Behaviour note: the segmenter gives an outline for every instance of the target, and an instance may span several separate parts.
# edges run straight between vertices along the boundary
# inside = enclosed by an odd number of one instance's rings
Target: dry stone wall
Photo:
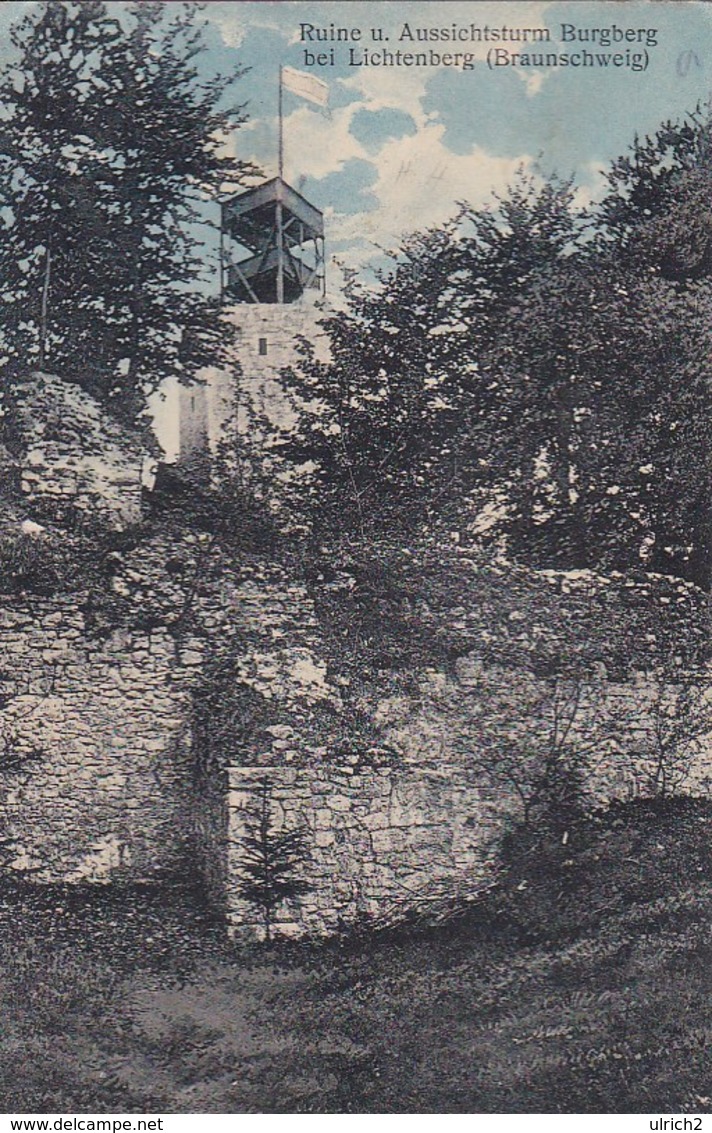
[[[20,444],[13,466],[4,469],[5,478],[17,484],[29,507],[41,507],[51,504],[55,515],[77,514],[119,529],[140,521],[142,512],[142,477],[147,455],[144,440],[138,431],[119,423],[104,412],[95,400],[81,388],[54,375],[34,373],[14,392],[17,403],[13,408],[15,437]]]
[[[207,533],[181,535],[168,528],[128,551],[114,553],[111,589],[116,602],[99,625],[85,614],[84,596],[6,596],[0,606],[0,834],[11,839],[13,867],[40,882],[150,881],[193,866],[200,868],[213,902],[223,910],[233,933],[255,938],[265,931],[258,910],[244,899],[245,838],[253,833],[263,785],[267,781],[272,831],[305,830],[305,855],[298,867],[309,891],[276,909],[276,931],[292,937],[329,934],[365,920],[397,920],[398,914],[444,893],[472,893],[491,881],[498,844],[506,827],[522,817],[518,801],[476,769],[472,745],[492,741],[517,722],[514,713],[542,692],[534,678],[519,671],[514,702],[511,671],[485,671],[464,657],[450,673],[424,672],[415,693],[381,700],[372,686],[359,697],[334,680],[326,663],[327,649],[309,597],[279,565],[221,552]],[[619,686],[605,681],[571,733],[590,741],[594,720],[604,741],[591,752],[589,792],[595,801],[645,792],[650,773],[632,757],[646,746],[652,689],[633,680]],[[229,679],[260,712],[247,719],[244,738],[232,724],[243,717],[237,701],[226,732],[203,754],[193,742],[197,688],[228,645],[234,654]],[[380,756],[344,755],[343,736],[358,740],[354,709],[371,717],[387,739]],[[709,743],[701,736],[685,789],[708,790]],[[601,690],[621,721],[614,743],[606,720],[613,710]],[[531,721],[523,718],[520,731],[531,741]]]
[[[438,692],[428,707],[425,685],[420,696],[399,705],[399,727],[390,726],[390,739],[402,754],[402,763],[374,769],[315,761],[310,767],[288,767],[271,764],[255,767],[231,766],[222,791],[206,796],[212,866],[232,934],[261,939],[266,931],[259,907],[243,898],[249,852],[245,840],[256,836],[263,792],[267,792],[271,837],[287,831],[303,830],[306,850],[294,873],[309,884],[308,893],[283,902],[274,913],[274,932],[289,937],[327,935],[367,921],[394,923],[409,910],[427,908],[429,898],[475,893],[495,879],[495,864],[503,833],[523,818],[521,800],[510,786],[485,774],[476,757],[467,758],[467,738],[473,730],[466,703],[467,679],[462,672],[447,700],[460,706],[454,712],[443,712],[443,675],[430,674]],[[589,805],[604,805],[612,799],[628,799],[659,792],[661,785],[652,782],[651,735],[658,719],[653,712],[659,691],[641,677],[626,683],[608,683],[604,703],[584,703],[572,731],[572,743],[582,742],[588,755],[580,765],[586,769],[582,785]],[[671,757],[668,789],[704,795],[710,792],[710,737],[700,735],[685,758]],[[601,746],[589,744],[593,728],[600,729]],[[384,718],[393,712],[393,705],[383,704]],[[610,721],[619,720],[611,735]]]
[[[117,630],[102,639],[89,635],[77,599],[5,599],[0,615],[3,711],[0,715],[0,749],[3,832],[13,840],[13,866],[37,881],[148,881],[180,867],[189,841],[192,775],[189,731],[191,659],[200,662],[199,653],[177,654],[173,639],[163,630],[147,633]]]
[[[231,931],[237,936],[259,938],[265,934],[260,909],[241,897],[246,858],[245,839],[254,836],[266,783],[271,834],[302,829],[306,838],[303,860],[295,862],[295,873],[309,885],[308,893],[285,902],[275,911],[274,930],[283,936],[326,935],[355,924],[383,918],[396,920],[407,909],[444,893],[475,892],[493,878],[493,860],[508,809],[506,801],[473,782],[461,767],[432,768],[411,766],[372,768],[322,765],[309,769],[234,767],[229,770],[226,819],[225,906]]]
[[[4,597],[0,617],[0,831],[12,839],[12,866],[40,882],[148,881],[185,868],[186,853],[201,871],[212,899],[225,913],[233,933],[255,937],[263,931],[258,910],[240,897],[246,838],[253,829],[263,783],[267,781],[273,830],[305,829],[307,850],[302,871],[310,891],[278,909],[275,929],[288,936],[328,934],[365,919],[391,917],[439,892],[473,891],[489,882],[498,843],[507,825],[521,817],[517,802],[467,764],[465,739],[471,730],[467,694],[474,677],[462,662],[456,678],[430,673],[413,701],[383,702],[376,714],[400,757],[384,767],[334,759],[315,723],[319,711],[348,731],[347,713],[329,684],[320,654],[318,630],[304,592],[275,570],[252,577],[246,567],[242,576],[228,579],[224,571],[201,601],[202,637],[177,637],[164,626],[148,632],[127,626],[98,634],[86,624],[81,597]],[[214,762],[204,767],[192,747],[193,692],[203,672],[206,639],[257,626],[236,677],[263,695],[272,709],[242,763],[225,769],[216,750]],[[647,780],[629,751],[612,747],[591,760],[589,791],[597,801],[645,793]],[[633,682],[607,686],[610,699],[625,701],[625,735],[641,748],[649,688]],[[700,744],[687,790],[708,791],[709,744]]]

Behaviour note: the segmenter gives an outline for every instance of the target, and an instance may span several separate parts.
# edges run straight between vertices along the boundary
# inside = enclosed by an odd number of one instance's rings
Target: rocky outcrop
[[[149,454],[143,434],[111,417],[83,388],[53,375],[35,372],[13,387],[11,396],[4,396],[3,415],[12,438],[11,451],[0,451],[0,476],[22,494],[29,508],[51,506],[53,516],[61,520],[81,516],[119,529],[140,521],[142,510],[142,479]]]

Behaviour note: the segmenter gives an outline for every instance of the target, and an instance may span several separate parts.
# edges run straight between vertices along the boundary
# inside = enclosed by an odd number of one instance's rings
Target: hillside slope
[[[712,807],[706,802],[619,805],[574,834],[566,845],[518,846],[502,888],[443,926],[323,945],[236,951],[197,916],[189,896],[168,905],[164,896],[56,893],[4,899],[2,912],[3,970],[0,976],[0,1010],[6,1022],[0,1041],[0,1093],[5,1111],[328,1112],[709,1112],[712,1108],[712,934]]]

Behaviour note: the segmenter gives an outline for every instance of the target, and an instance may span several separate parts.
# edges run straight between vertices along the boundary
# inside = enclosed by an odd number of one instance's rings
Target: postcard
[[[705,1129],[711,1118],[712,693],[709,621],[712,572],[712,7],[694,0],[451,0],[447,2],[8,0],[0,9],[0,1093],[9,1128],[173,1130],[199,1119],[211,1127],[239,1115],[507,1115],[611,1115],[658,1129]]]

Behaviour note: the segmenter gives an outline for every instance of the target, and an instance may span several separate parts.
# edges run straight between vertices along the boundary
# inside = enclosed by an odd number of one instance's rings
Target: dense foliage
[[[708,588],[710,580],[710,339],[712,288],[707,262],[712,244],[710,122],[695,116],[679,126],[667,125],[611,166],[605,198],[585,216],[575,210],[570,184],[520,176],[504,197],[482,212],[463,206],[450,225],[411,237],[376,292],[352,290],[349,309],[326,320],[334,351],[330,363],[317,362],[305,344],[300,373],[289,376],[300,424],[282,437],[281,457],[301,472],[290,510],[302,508],[319,537],[371,538],[377,533],[449,530],[466,539],[483,530],[524,561],[539,567],[645,570],[674,574]]]
[[[17,58],[0,72],[0,198],[3,204],[0,249],[1,347],[6,373],[32,364],[80,382],[118,415],[135,419],[144,411],[146,393],[168,375],[191,375],[208,356],[214,360],[219,354],[217,311],[200,287],[206,253],[197,226],[200,201],[214,195],[224,183],[239,183],[247,171],[245,164],[221,154],[221,139],[245,119],[241,108],[228,104],[234,77],[206,79],[197,68],[205,33],[195,4],[135,3],[118,15],[99,1],[68,3],[50,0],[24,17],[11,31]]]

